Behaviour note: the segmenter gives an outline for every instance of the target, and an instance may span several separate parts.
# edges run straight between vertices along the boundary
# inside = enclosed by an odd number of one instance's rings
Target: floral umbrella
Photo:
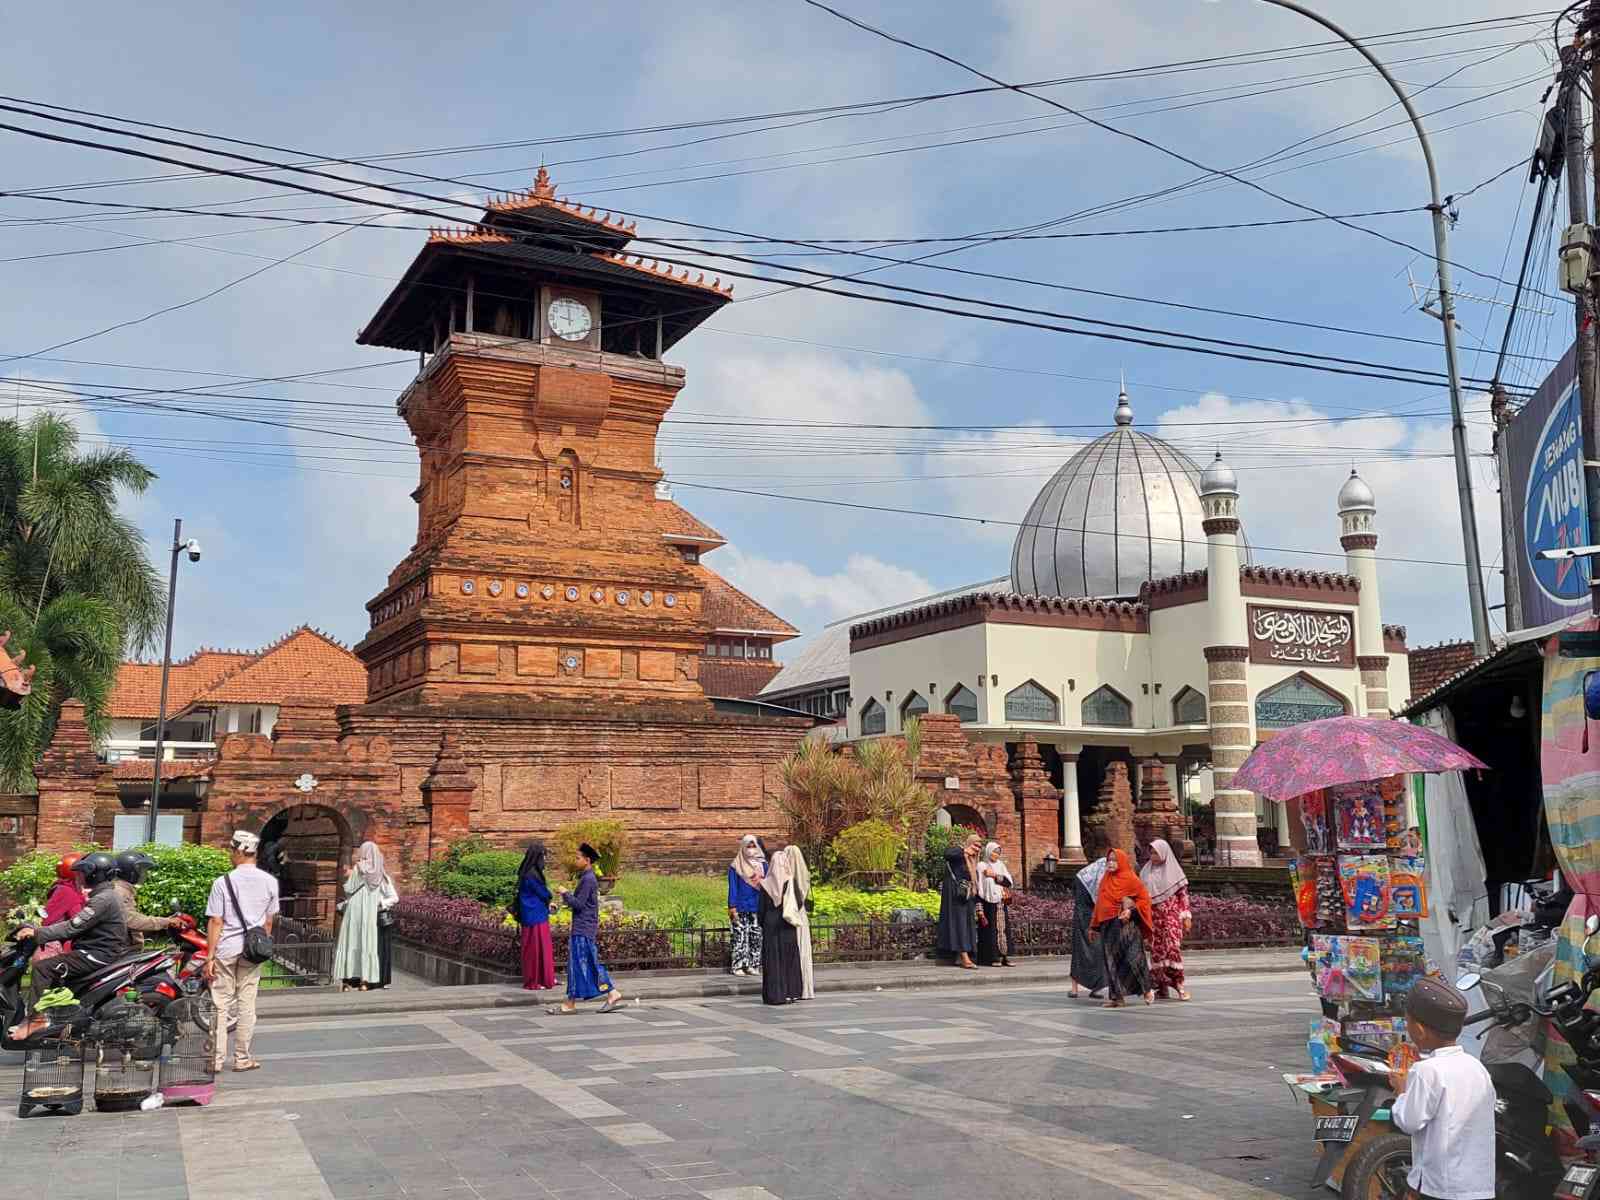
[[[1274,800],[1288,800],[1331,785],[1381,779],[1405,773],[1426,773],[1462,769],[1486,769],[1486,764],[1447,739],[1427,729],[1401,721],[1347,716],[1314,721],[1288,728],[1256,747],[1235,775],[1230,787],[1252,791]]]

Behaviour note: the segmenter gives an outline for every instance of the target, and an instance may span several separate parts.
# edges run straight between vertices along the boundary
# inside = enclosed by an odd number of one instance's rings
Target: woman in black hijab
[[[541,990],[556,987],[556,977],[552,939],[549,924],[549,908],[552,894],[544,876],[546,849],[542,842],[534,841],[528,847],[518,871],[519,881],[514,913],[521,928],[521,959],[525,990]]]
[[[977,859],[983,838],[973,832],[967,836],[963,845],[951,847],[946,851],[940,883],[941,902],[937,928],[937,948],[942,955],[955,957],[957,965],[966,969],[977,969],[970,956],[977,946],[976,908],[977,894]]]

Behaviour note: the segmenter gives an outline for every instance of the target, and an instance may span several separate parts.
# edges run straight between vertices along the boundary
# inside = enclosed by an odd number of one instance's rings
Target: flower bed
[[[520,972],[520,935],[518,927],[473,900],[419,892],[402,898],[396,910],[396,932],[406,940],[467,962],[510,973]],[[679,965],[684,953],[674,944],[673,932],[658,927],[646,917],[602,917],[597,943],[602,960],[612,967],[636,969],[654,969]],[[556,967],[566,967],[571,920],[551,926]],[[718,946],[707,946],[701,954],[726,956],[725,936],[712,939]]]

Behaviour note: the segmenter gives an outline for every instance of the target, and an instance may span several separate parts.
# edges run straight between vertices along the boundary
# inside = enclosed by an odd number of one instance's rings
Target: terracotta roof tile
[[[208,775],[216,759],[211,758],[198,759],[180,759],[163,761],[161,771],[163,781],[192,778]],[[122,759],[113,766],[113,778],[118,782],[151,782],[153,774],[154,759]]]
[[[726,540],[720,533],[695,517],[673,501],[658,496],[653,505],[640,511],[644,514],[644,526],[646,530],[657,533],[668,539],[675,536],[700,544],[703,549],[723,545]]]
[[[169,676],[168,713],[176,713],[187,707],[194,696],[224,674],[253,658],[253,652],[203,649],[173,664]],[[108,701],[107,714],[113,718],[155,719],[158,715],[162,664],[133,661],[122,663]]]
[[[1470,667],[1477,661],[1474,643],[1468,640],[1410,649],[1408,654],[1411,698],[1422,698],[1430,695],[1446,682]]]
[[[306,695],[329,699],[338,704],[363,703],[367,697],[367,677],[365,668],[347,648],[317,630],[303,625],[195,693],[188,706],[215,704],[279,704],[289,695]]]
[[[785,640],[798,636],[799,630],[704,566],[699,566],[704,588],[703,611],[717,632],[739,632],[765,634],[777,640]]]
[[[699,676],[701,686],[706,695],[711,697],[747,699],[754,698],[779,671],[779,664],[768,660],[730,660],[705,657],[700,661]]]

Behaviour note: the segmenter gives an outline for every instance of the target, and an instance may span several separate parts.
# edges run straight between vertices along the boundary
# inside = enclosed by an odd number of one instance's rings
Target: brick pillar
[[[98,762],[86,722],[84,706],[79,700],[68,700],[63,705],[53,737],[35,768],[38,785],[37,846],[42,850],[64,853],[93,840],[98,784],[108,769]]]
[[[439,750],[430,773],[421,785],[424,803],[429,815],[428,856],[430,860],[445,849],[450,842],[466,836],[470,827],[470,815],[475,785],[455,734],[447,731],[442,736]]]
[[[1365,715],[1377,718],[1387,718],[1390,714],[1390,700],[1388,692],[1388,669],[1389,661],[1387,655],[1358,655],[1357,660],[1361,683],[1364,691]]]
[[[1078,776],[1077,771],[1078,755],[1074,753],[1063,753],[1063,800],[1062,809],[1063,825],[1060,861],[1067,864],[1082,864],[1087,861],[1084,849]]]
[[[1254,793],[1232,787],[1234,775],[1253,749],[1246,675],[1248,648],[1241,646],[1210,646],[1203,649],[1207,661],[1217,864],[1231,866],[1260,866],[1261,856],[1257,839]]]
[[[1140,783],[1140,803],[1134,818],[1135,835],[1145,844],[1157,838],[1166,840],[1180,859],[1193,858],[1193,843],[1186,840],[1183,820],[1176,800],[1171,791],[1167,761],[1153,756],[1139,761]]]
[[[1040,755],[1037,742],[1032,737],[1025,737],[1017,746],[1011,766],[1011,785],[1021,819],[1021,842],[1019,853],[1022,863],[1021,882],[1030,879],[1046,853],[1054,848],[1059,827],[1060,793],[1051,782]]]
[[[1101,857],[1110,848],[1122,849],[1132,855],[1135,840],[1133,804],[1126,762],[1118,760],[1108,764],[1098,794],[1096,810],[1085,822],[1085,850],[1091,858]]]

